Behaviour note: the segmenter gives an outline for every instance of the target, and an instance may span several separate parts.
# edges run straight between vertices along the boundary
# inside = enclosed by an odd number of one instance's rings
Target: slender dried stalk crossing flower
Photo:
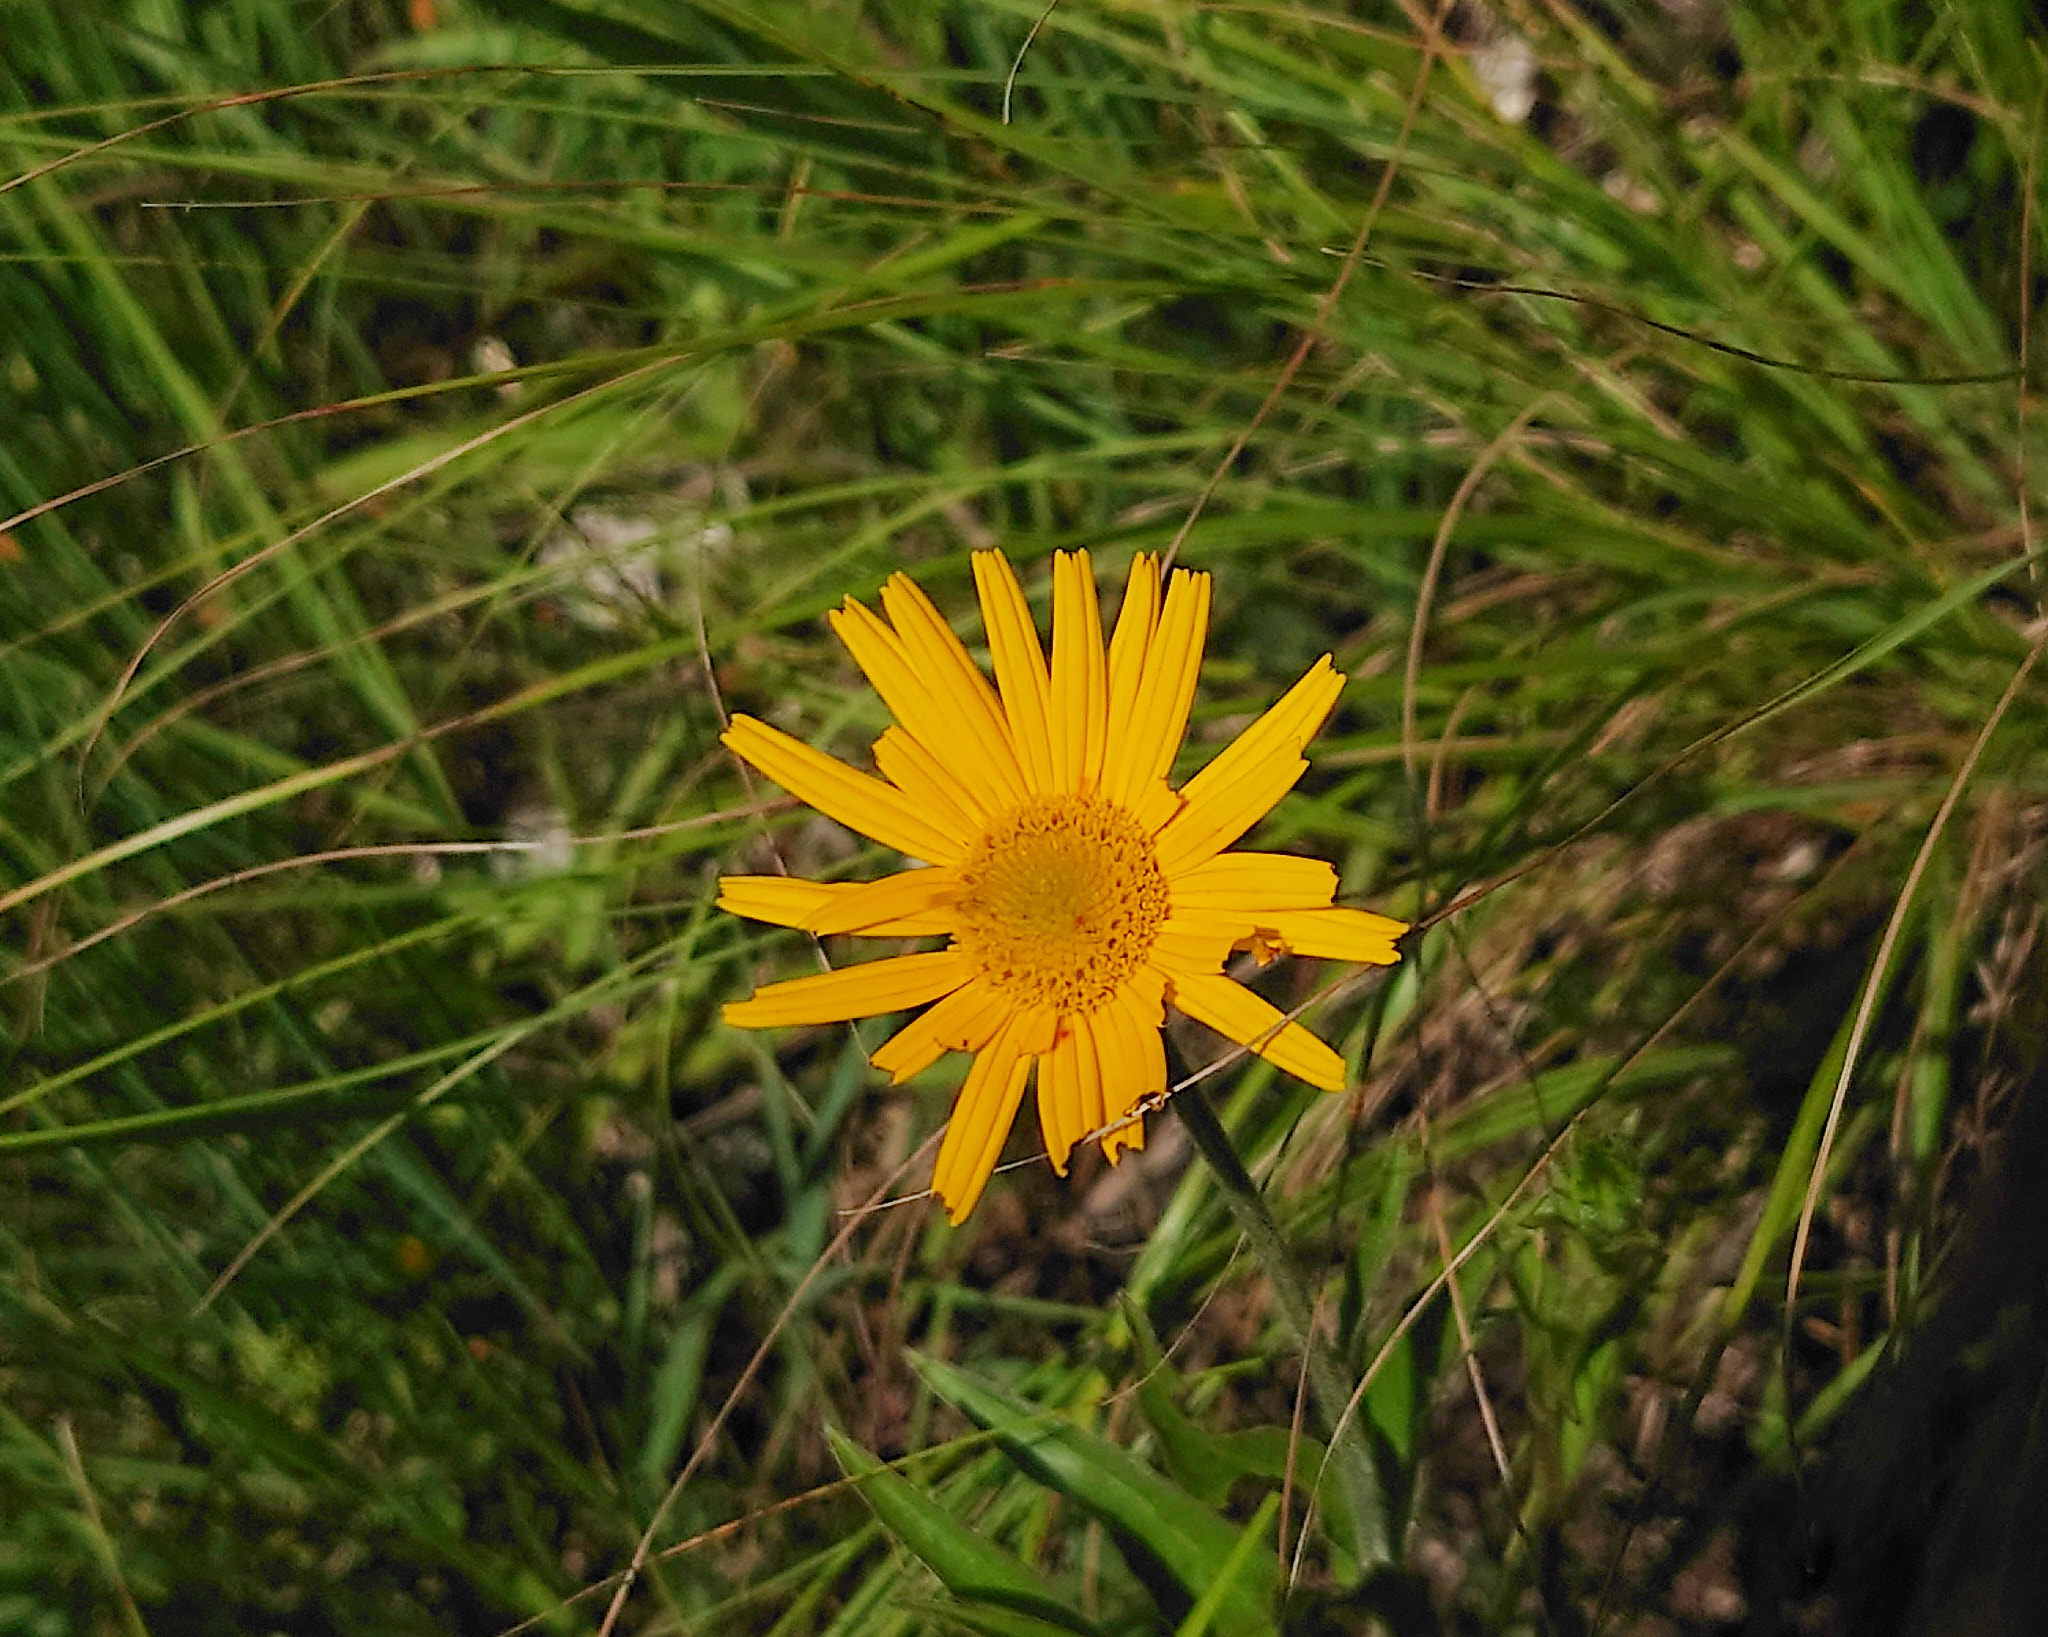
[[[1228,849],[1294,785],[1306,766],[1301,751],[1330,713],[1343,683],[1326,654],[1284,697],[1178,791],[1167,780],[1188,721],[1211,601],[1209,575],[1176,569],[1162,595],[1156,559],[1137,557],[1107,649],[1088,553],[1055,554],[1050,667],[1010,564],[993,550],[973,559],[995,679],[993,686],[918,586],[899,572],[881,590],[883,618],[849,597],[830,622],[896,718],[872,747],[880,778],[857,771],[746,715],[735,716],[723,742],[794,795],[876,841],[926,863],[871,883],[826,883],[776,876],[724,877],[719,906],[739,915],[821,934],[950,938],[948,946],[773,984],[723,1010],[728,1023],[751,1028],[825,1023],[928,1006],[872,1056],[899,1083],[953,1050],[975,1053],[937,1159],[932,1185],[955,1224],[967,1217],[990,1177],[1034,1068],[1046,1152],[1061,1175],[1075,1143],[1096,1132],[1110,1161],[1144,1144],[1141,1120],[1116,1123],[1167,1085],[1161,1029],[1165,1002],[1314,1085],[1336,1091],[1346,1080],[1341,1057],[1222,970],[1234,949],[1391,965],[1404,922],[1333,904],[1336,872],[1318,859]]]

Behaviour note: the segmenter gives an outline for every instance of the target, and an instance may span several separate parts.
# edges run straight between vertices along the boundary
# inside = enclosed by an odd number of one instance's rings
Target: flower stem
[[[1313,1306],[1302,1272],[1260,1190],[1243,1163],[1208,1098],[1204,1084],[1198,1082],[1177,1092],[1171,1101],[1196,1148],[1221,1185],[1224,1200],[1264,1270],[1304,1356],[1319,1423],[1327,1440],[1348,1398],[1329,1351],[1316,1331]],[[1366,1573],[1389,1562],[1391,1554],[1382,1488],[1361,1421],[1355,1418],[1330,1452],[1351,1513],[1360,1572]]]

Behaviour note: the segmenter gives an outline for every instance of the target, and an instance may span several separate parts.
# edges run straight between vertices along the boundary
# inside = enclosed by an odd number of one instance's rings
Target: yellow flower
[[[1054,555],[1051,667],[1010,564],[993,550],[973,557],[995,679],[993,687],[921,590],[900,572],[881,591],[884,619],[849,597],[830,622],[896,718],[872,747],[879,778],[855,770],[748,715],[735,716],[723,743],[790,792],[861,833],[926,863],[871,883],[823,883],[777,876],[724,877],[719,906],[740,915],[821,934],[950,938],[949,946],[773,984],[723,1010],[735,1026],[770,1027],[833,1022],[931,1004],[872,1056],[900,1084],[951,1049],[975,1053],[941,1147],[932,1183],[954,1224],[966,1218],[991,1175],[1032,1072],[1047,1155],[1061,1175],[1075,1143],[1096,1132],[1109,1159],[1144,1142],[1141,1120],[1120,1121],[1167,1086],[1161,1029],[1165,1002],[1318,1087],[1341,1089],[1346,1069],[1335,1051],[1222,971],[1235,948],[1391,965],[1405,923],[1332,903],[1337,877],[1328,863],[1292,855],[1226,851],[1293,786],[1307,766],[1300,753],[1331,711],[1343,683],[1326,654],[1281,700],[1177,792],[1166,782],[1189,717],[1211,599],[1209,575],[1176,569],[1162,597],[1156,559],[1137,557],[1107,650],[1088,553]]]

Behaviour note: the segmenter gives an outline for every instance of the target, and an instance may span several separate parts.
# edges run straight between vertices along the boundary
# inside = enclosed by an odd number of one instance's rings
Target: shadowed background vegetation
[[[639,1543],[652,1548],[613,1629],[638,1632],[1683,1632],[2024,1629],[2040,1489],[2042,1064],[2048,817],[2028,328],[2041,292],[2041,20],[2021,0],[1356,5],[719,0],[116,0],[0,16],[0,1632],[595,1632]],[[945,1117],[958,1058],[890,1092],[864,1064],[882,1026],[739,1034],[716,1007],[817,953],[710,907],[720,869],[871,875],[891,860],[742,775],[715,737],[739,707],[858,761],[886,721],[820,617],[907,568],[974,641],[968,551],[1005,547],[1044,611],[1047,553],[1085,546],[1108,581],[1141,549],[1214,573],[1218,607],[1185,772],[1326,650],[1352,678],[1303,782],[1254,840],[1333,859],[1349,900],[1425,923],[1391,973],[1280,965],[1259,982],[1347,1053],[1352,1089],[1327,1097],[1240,1059],[1203,1083],[1315,1302],[1319,1356],[1357,1410],[1317,1488],[1332,1423],[1257,1249],[1170,1111],[1139,1160],[1051,1177],[1027,1115],[987,1200],[959,1232],[925,1201],[842,1228]]]

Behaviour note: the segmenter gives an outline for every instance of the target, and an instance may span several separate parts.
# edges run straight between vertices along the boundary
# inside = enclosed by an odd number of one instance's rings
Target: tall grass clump
[[[1331,6],[769,0],[434,0],[328,7],[117,2],[7,9],[0,34],[0,1631],[99,1632],[1625,1632],[1938,1630],[1973,1606],[2026,1630],[2041,1377],[2044,738],[2035,327],[2042,239],[2040,22],[2020,0]],[[1215,575],[1216,615],[1186,762],[1199,764],[1327,649],[1350,680],[1305,779],[1253,839],[1336,862],[1344,898],[1418,923],[1390,973],[1275,965],[1260,987],[1346,1052],[1350,1089],[1327,1097],[1176,1025],[1187,1089],[1139,1156],[1053,1178],[1026,1123],[964,1229],[916,1199],[959,1060],[888,1091],[864,1060],[876,1030],[733,1031],[719,1005],[841,953],[716,911],[721,870],[870,878],[896,861],[783,799],[718,747],[736,709],[860,762],[887,720],[821,618],[904,568],[969,632],[970,551],[1000,543],[1042,608],[1051,551],[1164,552]]]

